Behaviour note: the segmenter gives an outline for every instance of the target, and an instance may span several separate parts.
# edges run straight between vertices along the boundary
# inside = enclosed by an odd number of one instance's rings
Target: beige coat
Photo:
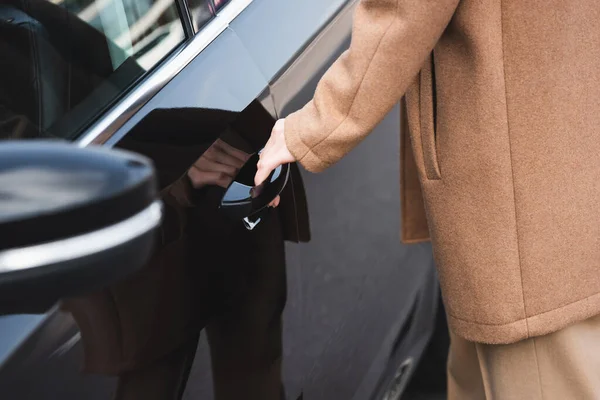
[[[404,239],[408,241],[427,239],[414,172],[418,174],[450,325],[456,334],[475,342],[508,343],[554,331],[600,313],[600,10],[599,0],[362,0],[356,12],[351,48],[325,74],[311,102],[286,120],[286,140],[291,151],[309,171],[321,171],[340,159],[364,138],[405,93],[412,152],[403,148]]]

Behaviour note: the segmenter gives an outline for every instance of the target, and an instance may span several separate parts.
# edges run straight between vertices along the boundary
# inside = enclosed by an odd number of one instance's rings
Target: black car
[[[401,124],[398,106],[352,154],[321,175],[308,175],[292,164],[277,169],[262,187],[252,187],[257,157],[276,119],[301,107],[311,96],[320,76],[348,45],[355,0],[27,0],[4,0],[0,7],[0,136],[0,209],[0,391],[2,399],[190,399],[269,398],[341,400],[399,399],[433,332],[438,308],[438,288],[430,246],[424,244],[405,246],[399,242],[398,132]],[[281,193],[281,206],[271,210],[266,204]]]

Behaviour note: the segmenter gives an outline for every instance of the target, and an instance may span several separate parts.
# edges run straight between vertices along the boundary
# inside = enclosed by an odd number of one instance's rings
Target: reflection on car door
[[[130,12],[131,4],[121,1],[64,1],[59,6],[50,1],[29,2],[18,0],[8,0],[0,6],[3,19],[0,25],[0,45],[5,56],[0,62],[2,106],[3,120],[18,119],[19,123],[5,129],[4,137],[53,137],[73,139],[110,104],[124,94],[141,77],[184,41],[182,27],[174,1],[155,1],[137,2],[135,13]],[[169,27],[171,34],[150,44],[145,42],[164,27]]]
[[[285,260],[283,246],[284,235],[288,232],[297,233],[296,227],[285,227],[285,209],[276,210],[253,231],[249,231],[238,221],[230,221],[217,210],[225,189],[217,185],[194,188],[186,171],[192,163],[200,165],[204,158],[220,157],[218,148],[232,147],[249,155],[255,152],[262,141],[256,134],[260,130],[250,130],[245,117],[250,110],[238,114],[225,111],[187,108],[151,111],[117,146],[151,156],[158,168],[167,216],[163,224],[163,243],[142,277],[138,277],[115,288],[111,294],[119,315],[115,323],[123,334],[130,337],[127,360],[116,358],[113,363],[129,365],[128,381],[122,383],[121,390],[134,392],[142,389],[135,385],[148,385],[145,378],[147,365],[154,371],[169,371],[176,362],[186,371],[194,357],[200,331],[206,329],[211,356],[215,396],[220,399],[238,398],[279,399],[283,389],[280,376],[281,360],[281,317],[286,297]],[[153,391],[168,390],[163,387],[169,378],[174,386],[180,377],[173,375],[162,375]],[[77,319],[89,320],[89,313],[103,315],[103,310],[86,308]],[[206,357],[196,357],[196,368],[209,369]],[[100,354],[108,353],[100,346],[92,346]],[[124,324],[121,319],[136,322]],[[169,357],[179,353],[179,359]],[[81,329],[84,339],[87,330]],[[267,118],[267,127],[273,122]],[[259,129],[255,121],[252,128]]]
[[[224,156],[217,151],[228,146],[249,156],[259,150],[267,139],[274,120],[254,99],[269,86],[245,52],[238,37],[220,25],[205,24],[212,15],[206,0],[180,15],[173,1],[43,1],[32,3],[15,1],[1,10],[8,16],[0,41],[23,66],[21,70],[4,61],[1,93],[3,138],[79,138],[80,143],[106,143],[142,153],[154,160],[158,170],[165,209],[160,245],[145,270],[117,285],[67,300],[44,316],[35,316],[8,350],[0,371],[0,389],[11,398],[161,399],[181,397],[193,361],[200,331],[205,327],[210,345],[215,392],[218,398],[280,399],[283,389],[281,383],[281,314],[287,297],[283,240],[307,240],[308,226],[297,223],[300,215],[308,219],[298,167],[292,168],[291,183],[282,194],[286,203],[250,232],[238,221],[227,220],[217,209],[225,185],[193,186],[187,170],[211,158]],[[185,32],[194,32],[185,14],[194,18],[194,28],[207,27],[184,48]],[[0,319],[4,326],[18,327],[19,316]],[[85,374],[77,373],[81,360]],[[208,364],[197,363],[199,368],[210,369]]]
[[[128,92],[134,84],[184,41],[182,25],[175,1],[95,1],[91,0],[35,1],[7,0],[0,5],[0,50],[4,56],[0,59],[0,135],[2,139],[57,138],[74,139],[110,105]],[[2,340],[0,356],[0,389],[4,397],[14,399],[70,398],[75,399],[109,399],[117,381],[110,375],[97,376],[80,373],[81,362],[88,354],[80,345],[81,335],[70,314],[56,308],[43,315],[23,315],[0,317]],[[118,333],[104,331],[107,338]],[[97,295],[91,294],[89,300],[93,302]]]
[[[152,159],[157,167],[165,210],[159,245],[147,269],[117,285],[67,300],[44,316],[0,317],[0,332],[12,331],[0,346],[0,393],[12,399],[97,399],[210,398],[213,385],[219,399],[279,398],[282,388],[278,379],[283,353],[287,361],[284,376],[288,398],[297,399],[303,389],[308,398],[383,398],[376,394],[403,363],[418,358],[427,339],[436,286],[429,248],[422,246],[411,249],[399,246],[389,217],[397,208],[394,159],[395,136],[376,135],[326,175],[306,177],[316,240],[306,246],[283,246],[284,239],[293,242],[309,240],[308,212],[301,173],[294,164],[279,208],[251,232],[218,212],[227,179],[203,186],[215,164],[232,154],[252,155],[265,144],[276,116],[285,116],[308,100],[321,73],[348,43],[351,0],[308,0],[304,2],[234,0],[223,2],[204,0],[6,0],[0,7],[0,64],[0,135],[4,138],[56,138],[72,140],[80,146],[96,145],[115,146],[139,152]],[[394,135],[399,122],[393,114],[378,130]],[[281,312],[287,297],[285,346],[282,350]],[[240,165],[223,162],[232,175]],[[286,263],[291,276],[286,288]],[[210,341],[198,339],[202,330]]]
[[[431,252],[427,244],[405,246],[400,243],[399,182],[399,107],[395,107],[388,116],[361,145],[337,164],[320,175],[304,174],[311,219],[312,242],[301,246],[287,245],[290,300],[286,311],[287,377],[311,399],[369,399],[396,398],[420,357],[432,331],[437,298],[437,285]],[[349,46],[355,0],[307,0],[300,2],[283,2],[276,0],[264,0],[255,4],[252,15],[242,15],[231,24],[269,81],[276,115],[283,117],[300,108],[311,99],[320,78],[330,65]],[[261,30],[255,29],[257,15],[264,16]],[[268,18],[269,13],[277,14],[278,18]],[[261,32],[277,32],[277,35],[266,35]],[[386,393],[397,393],[385,398]]]

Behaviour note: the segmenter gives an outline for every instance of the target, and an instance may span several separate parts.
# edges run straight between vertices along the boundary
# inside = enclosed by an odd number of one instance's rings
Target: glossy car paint
[[[287,376],[294,379],[298,370],[312,371],[295,384],[302,388],[307,398],[326,399],[359,399],[382,398],[398,366],[407,361],[407,376],[425,346],[434,323],[430,319],[435,309],[436,282],[430,248],[426,245],[404,246],[399,243],[399,224],[390,224],[389,216],[395,216],[399,223],[398,154],[399,109],[395,108],[373,135],[338,165],[319,176],[303,174],[309,202],[313,240],[303,246],[287,245],[290,298],[287,313],[298,324],[287,328],[290,345]],[[267,28],[278,34],[267,38],[264,46],[255,39],[257,32],[252,27],[252,13],[264,12],[270,7],[285,15],[280,2],[267,0],[253,5],[232,23],[232,28],[243,38],[263,72],[271,80],[270,89],[277,115],[283,117],[301,107],[311,98],[319,79],[328,67],[349,45],[353,12],[357,1],[295,3],[288,12],[303,16],[297,20],[278,18],[268,22]],[[288,41],[296,44],[298,51],[294,54],[288,49],[277,52]]]
[[[240,112],[268,87],[268,83],[255,65],[236,34],[230,29],[226,29],[205,49],[195,58],[160,91],[114,133],[111,137],[106,140],[105,145],[111,146],[117,143],[134,127],[151,112],[157,109],[186,108],[214,109]],[[157,73],[161,73],[160,68]]]
[[[381,399],[396,371],[403,362],[418,359],[432,329],[437,290],[430,250],[426,245],[406,247],[399,244],[397,219],[391,220],[398,212],[397,132],[399,124],[397,108],[378,129],[377,135],[368,139],[346,159],[326,173],[316,176],[305,175],[314,240],[308,245],[288,245],[288,303],[285,319],[285,355],[284,378],[290,399],[296,399],[303,391],[307,399]],[[282,1],[278,0],[233,0],[193,40],[170,57],[144,81],[153,83],[151,90],[130,93],[82,136],[80,144],[101,143],[112,147],[153,110],[178,107],[226,110],[240,112],[257,97],[273,116],[284,116],[303,105],[311,96],[320,74],[349,44],[352,9],[357,1],[329,0]],[[49,312],[44,320],[39,316],[17,316],[0,320],[0,329],[6,349],[0,353],[0,368],[22,371],[21,385],[36,377],[37,387],[27,389],[28,395],[41,399],[59,381],[70,382],[53,393],[54,398],[106,399],[114,384],[114,378],[79,374],[78,363],[82,351],[73,321],[61,314]],[[206,346],[201,344],[185,398],[211,398]],[[169,67],[177,57],[184,62],[176,68]],[[0,388],[7,384],[0,372]],[[4,341],[4,332],[11,332],[8,339]]]

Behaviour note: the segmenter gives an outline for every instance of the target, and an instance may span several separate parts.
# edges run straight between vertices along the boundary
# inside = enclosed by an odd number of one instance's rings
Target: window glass
[[[231,0],[213,0],[215,9],[218,11],[221,8],[227,3]]]
[[[186,39],[174,0],[4,0],[0,6],[0,104],[0,138],[55,137],[73,139],[134,83]]]
[[[210,0],[188,0],[188,3],[195,31],[198,32],[212,17],[214,15],[212,5]]]

